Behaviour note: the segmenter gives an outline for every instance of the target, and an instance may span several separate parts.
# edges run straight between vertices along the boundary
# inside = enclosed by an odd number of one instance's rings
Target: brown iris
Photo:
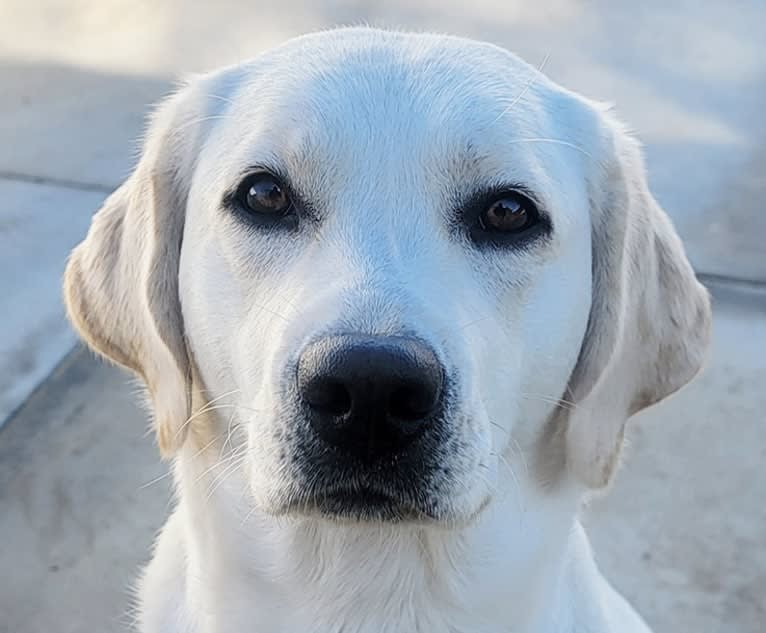
[[[244,200],[248,209],[254,213],[268,215],[283,215],[291,208],[291,200],[284,186],[271,174],[264,173],[252,176],[246,186]]]
[[[536,221],[534,204],[520,194],[510,193],[496,200],[485,209],[480,216],[480,222],[483,230],[505,233],[513,233],[522,231],[530,227]]]

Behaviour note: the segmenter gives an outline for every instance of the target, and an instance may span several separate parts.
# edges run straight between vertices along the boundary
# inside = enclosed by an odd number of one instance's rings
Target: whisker
[[[276,311],[269,308],[264,305],[258,304],[254,304],[253,307],[269,313],[289,323],[289,319],[285,316]]]
[[[238,455],[236,459],[230,464],[220,473],[215,477],[206,497],[206,503],[211,499],[218,488],[234,473],[245,463],[247,456],[247,451],[244,451],[242,455]]]
[[[226,451],[226,449],[231,439],[232,433],[233,432],[232,425],[236,409],[234,409],[229,417],[226,435],[227,433],[226,439],[223,444],[219,453],[220,456],[222,457]]]
[[[507,432],[507,429],[499,424],[491,420],[488,420],[491,425],[494,426],[504,432]]]
[[[207,468],[196,478],[195,483],[200,483],[201,480],[217,469],[222,469],[216,474],[212,478],[208,483],[207,490],[205,497],[205,502],[209,501],[215,489],[214,485],[221,477],[225,478],[230,469],[235,470],[244,459],[247,454],[233,454],[226,459],[217,461]]]
[[[498,453],[489,453],[493,456],[501,463],[507,467],[509,471],[517,492],[517,502],[519,515],[521,518],[526,511],[524,499],[520,483],[512,466],[504,456]]]
[[[539,394],[527,392],[521,392],[521,397],[530,400],[537,400],[557,405],[561,408],[571,411],[575,410],[580,407],[577,403],[560,398],[554,397],[544,394]]]
[[[593,160],[593,156],[583,148],[576,144],[565,140],[540,137],[532,137],[530,138],[522,138],[505,141],[508,144],[512,144],[535,143],[535,142],[556,144],[571,148],[578,151]]]
[[[490,318],[492,315],[484,315],[468,322],[460,325],[454,328],[450,325],[444,327],[440,329],[440,333],[444,333],[446,329],[447,333],[454,334],[460,332],[465,329],[469,327],[482,322]]]
[[[223,432],[217,435],[206,444],[195,452],[191,457],[192,460],[196,459],[211,446],[223,436]],[[168,470],[167,472],[143,484],[139,487],[139,491],[145,489],[168,477],[172,476],[173,472],[172,470]]]
[[[529,477],[529,470],[528,463],[525,456],[523,451],[520,445],[514,436],[510,434],[508,434],[508,437],[513,444],[514,445],[509,447],[516,452],[521,460],[524,468],[525,475]],[[509,433],[508,432],[508,429],[490,419],[488,419],[489,423],[493,426],[499,429],[505,433]]]
[[[197,451],[192,457],[192,459],[196,459],[198,457],[214,444],[214,443],[220,439],[223,434],[223,432],[217,435],[206,444]]]
[[[240,409],[244,410],[258,413],[262,413],[268,409],[260,409],[234,403],[221,403],[211,406],[203,412],[205,413],[221,409],[233,408],[234,409]]]
[[[171,476],[173,471],[169,470],[161,475],[139,486],[138,490],[143,490]]]
[[[213,409],[210,408],[212,404],[224,398],[240,391],[240,389],[233,389],[210,400],[205,405],[190,416],[175,433],[174,438],[177,439],[178,437],[193,420]]]
[[[529,473],[530,473],[527,460],[523,451],[517,440],[512,436],[510,436],[511,441],[514,443],[516,452],[519,456],[522,462],[523,468],[524,466],[525,476],[529,477]]]
[[[195,120],[188,121],[178,126],[176,129],[177,132],[182,130],[187,127],[201,123],[206,121],[224,119],[228,118],[229,114],[224,114],[222,115],[211,115],[194,119]]]
[[[215,460],[212,464],[196,477],[195,482],[198,482],[212,471],[228,463],[246,453],[247,446],[245,445],[239,447],[226,457]]]
[[[493,122],[493,124],[495,123],[508,113],[526,94],[531,86],[535,78],[535,74],[531,74],[520,92]],[[547,64],[552,54],[549,51],[544,57],[541,63],[537,68],[538,72],[542,72]]]
[[[257,507],[254,503],[251,508],[244,516],[240,524],[240,528],[244,527],[244,526],[249,519],[257,510]]]
[[[219,100],[233,105],[235,102],[232,100],[217,94],[209,93],[205,95],[209,98],[217,99]]]
[[[297,312],[299,308],[288,297],[281,293],[275,290],[270,291],[274,296],[279,298],[286,303],[287,303],[290,308]]]

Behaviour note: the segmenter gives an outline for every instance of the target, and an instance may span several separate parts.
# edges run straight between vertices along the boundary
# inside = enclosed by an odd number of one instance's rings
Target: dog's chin
[[[395,497],[369,490],[345,490],[341,489],[313,495],[300,510],[308,509],[310,513],[334,521],[364,523],[415,523],[432,522],[436,520],[435,513],[428,508],[420,508]]]
[[[274,510],[273,514],[301,519],[310,518],[326,520],[338,523],[371,524],[406,524],[438,527],[448,529],[465,527],[474,522],[490,502],[489,496],[475,509],[463,513],[454,508],[446,507],[436,502],[425,501],[417,503],[390,495],[371,490],[334,489],[291,499]]]
[[[353,523],[431,523],[440,520],[435,509],[425,504],[421,507],[397,497],[372,490],[334,488],[292,498],[281,506],[276,513],[297,518],[320,518],[336,522]]]

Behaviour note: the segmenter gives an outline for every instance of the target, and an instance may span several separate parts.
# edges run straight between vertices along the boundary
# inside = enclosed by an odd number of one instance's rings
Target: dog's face
[[[95,348],[140,373],[154,396],[162,449],[172,453],[188,434],[189,388],[204,389],[245,460],[254,505],[271,514],[299,513],[368,520],[467,522],[506,487],[553,477],[542,456],[561,454],[559,478],[571,474],[594,486],[609,479],[626,417],[680,387],[698,370],[707,336],[708,300],[695,281],[674,233],[646,190],[641,162],[631,141],[597,107],[556,86],[506,51],[465,40],[385,33],[362,29],[325,33],[296,40],[248,64],[195,80],[167,105],[155,121],[145,156],[131,180],[106,203],[85,243],[73,255],[66,278],[70,315]]]
[[[476,512],[494,491],[512,430],[538,430],[564,390],[579,353],[590,308],[590,224],[584,160],[579,152],[523,141],[530,138],[561,138],[566,132],[545,108],[514,101],[534,72],[498,51],[481,50],[498,61],[484,70],[449,46],[420,49],[394,42],[368,46],[359,39],[327,51],[321,38],[276,55],[269,73],[255,67],[233,96],[200,157],[191,185],[180,267],[180,298],[189,345],[211,396],[232,393],[227,400],[243,406],[236,419],[247,427],[253,492],[258,503],[274,513],[307,508],[336,513],[444,518],[467,517]]]

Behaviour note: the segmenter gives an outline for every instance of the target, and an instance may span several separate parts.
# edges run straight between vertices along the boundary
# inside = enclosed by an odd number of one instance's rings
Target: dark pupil
[[[511,199],[503,199],[494,203],[488,210],[487,224],[492,228],[499,230],[510,230],[520,228],[526,223],[526,211],[518,201]]]
[[[253,183],[250,188],[247,196],[249,206],[255,210],[265,212],[279,212],[284,210],[287,205],[287,197],[285,193],[278,183],[270,180],[264,180]]]

